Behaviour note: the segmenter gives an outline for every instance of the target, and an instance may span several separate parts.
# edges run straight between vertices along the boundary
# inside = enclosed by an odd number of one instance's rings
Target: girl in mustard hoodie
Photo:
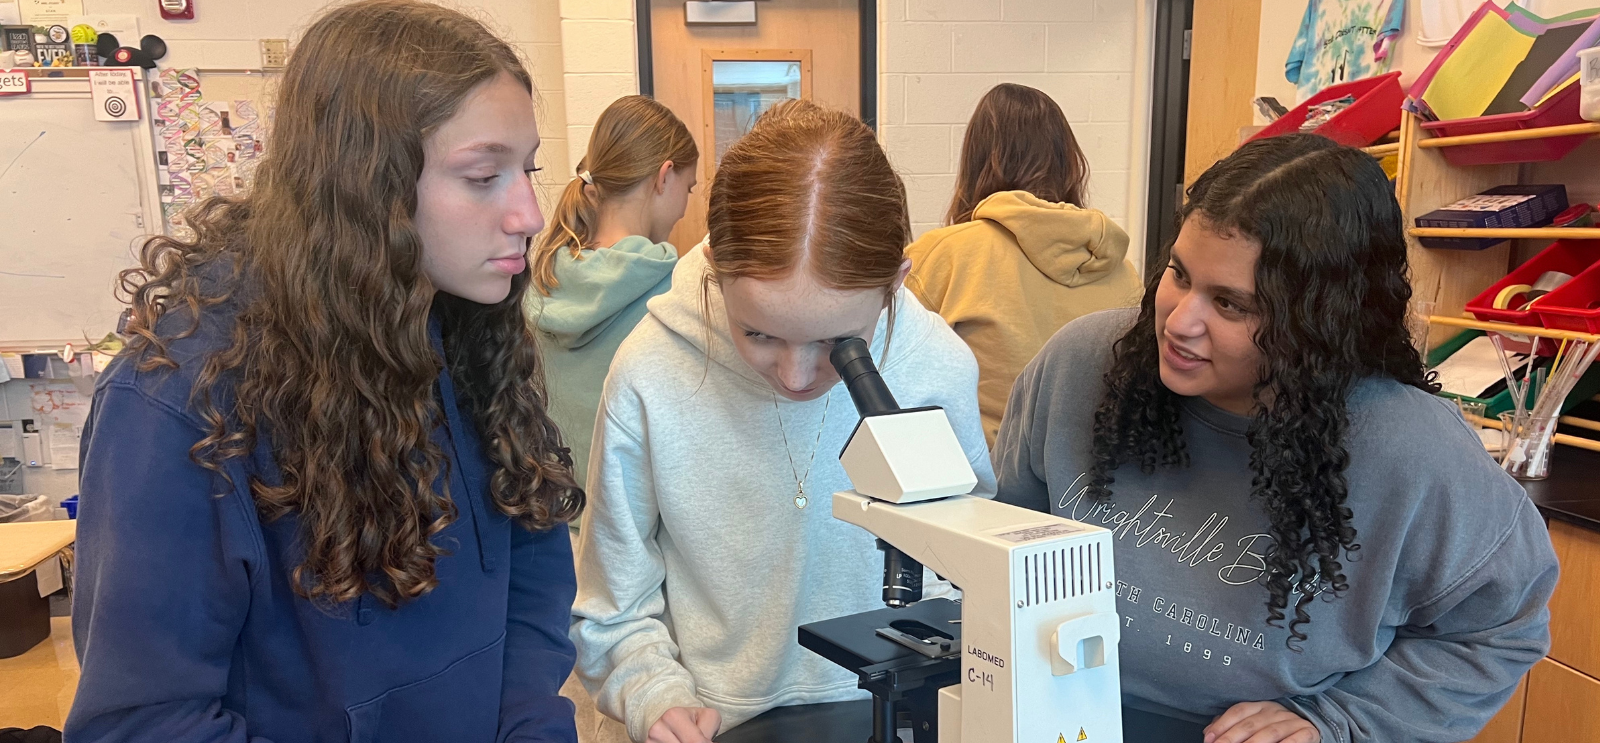
[[[1137,304],[1142,292],[1138,273],[1126,259],[1129,236],[1100,211],[1082,208],[1089,167],[1061,110],[1045,93],[1029,87],[1007,83],[992,88],[979,103],[971,119],[964,142],[955,193],[944,228],[926,233],[905,251],[913,266],[907,285],[927,308],[939,314],[968,343],[980,366],[979,401],[985,434],[992,448],[1015,378],[1043,345],[1065,323],[1094,311]]]

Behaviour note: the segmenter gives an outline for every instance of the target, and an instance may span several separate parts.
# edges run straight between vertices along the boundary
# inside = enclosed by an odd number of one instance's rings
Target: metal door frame
[[[1194,4],[1193,0],[1158,0],[1153,32],[1153,63],[1151,71],[1151,120],[1145,239],[1145,272],[1161,271],[1160,258],[1166,248],[1176,237],[1175,215],[1182,202],[1190,68],[1189,54]]]
[[[860,52],[859,110],[862,120],[876,132],[877,126],[877,97],[878,93],[877,66],[877,0],[858,0]],[[635,0],[635,20],[637,51],[638,82],[640,95],[654,96],[652,25],[650,0]]]

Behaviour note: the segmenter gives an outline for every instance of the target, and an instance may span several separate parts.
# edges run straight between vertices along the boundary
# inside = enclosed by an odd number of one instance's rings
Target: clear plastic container
[[[1585,120],[1600,122],[1600,47],[1579,51],[1581,95],[1580,114]]]
[[[1548,477],[1554,436],[1557,426],[1557,416],[1553,414],[1534,416],[1530,413],[1504,412],[1499,416],[1502,427],[1502,465],[1507,473],[1518,479],[1527,480],[1541,480]]]

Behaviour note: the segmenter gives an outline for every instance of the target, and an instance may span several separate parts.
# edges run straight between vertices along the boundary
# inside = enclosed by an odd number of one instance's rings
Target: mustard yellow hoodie
[[[1129,236],[1100,211],[1041,200],[1022,190],[991,194],[974,209],[974,220],[928,232],[906,249],[913,266],[907,285],[927,308],[939,314],[968,344],[979,362],[979,406],[988,443],[993,445],[1015,378],[1059,328],[1072,320],[1100,310],[1137,304],[1142,293],[1140,278],[1126,258]]]

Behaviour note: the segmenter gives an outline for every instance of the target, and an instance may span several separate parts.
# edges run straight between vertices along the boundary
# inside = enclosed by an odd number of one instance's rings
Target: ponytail
[[[592,244],[598,231],[599,206],[605,200],[628,193],[643,182],[656,176],[663,163],[672,162],[675,169],[695,168],[700,153],[683,122],[666,107],[646,96],[633,95],[620,98],[607,107],[594,126],[585,156],[579,162],[576,175],[563,190],[546,229],[535,242],[530,255],[533,286],[547,297],[558,285],[554,270],[557,257],[563,248],[576,257],[586,248],[599,247]]]
[[[554,272],[557,255],[565,247],[576,257],[583,248],[589,247],[597,228],[598,205],[585,189],[586,183],[581,177],[574,176],[564,188],[551,215],[547,228],[534,245],[530,257],[532,279],[535,287],[547,297],[558,284]],[[581,173],[585,166],[581,161],[578,169]]]

